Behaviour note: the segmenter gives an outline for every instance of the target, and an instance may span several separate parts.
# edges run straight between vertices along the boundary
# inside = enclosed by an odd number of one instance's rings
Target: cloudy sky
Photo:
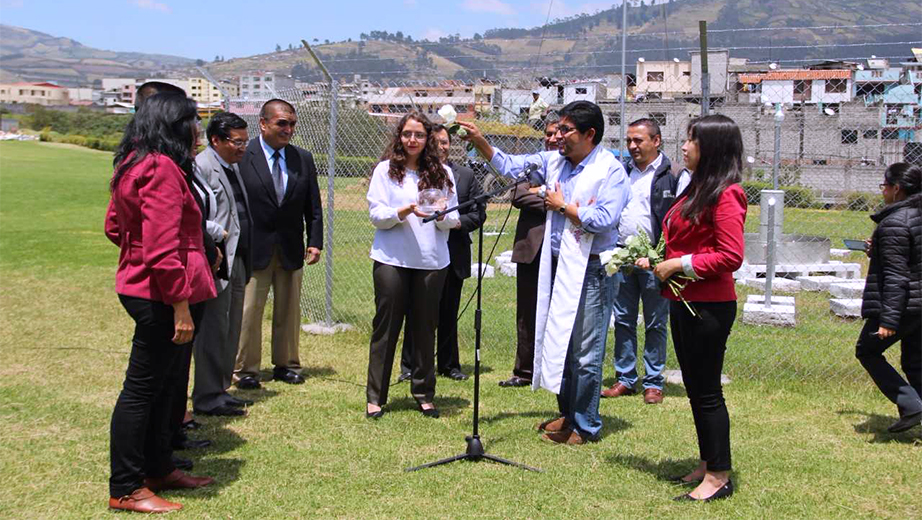
[[[360,33],[374,30],[401,31],[417,39],[457,34],[467,37],[490,28],[505,27],[534,27],[544,24],[549,12],[551,19],[582,13],[591,13],[619,4],[620,0],[589,2],[578,0],[361,0],[274,0],[262,1],[224,0],[0,0],[0,23],[24,27],[54,35],[72,38],[88,46],[109,50],[161,53],[210,60],[219,54],[227,58],[252,55],[272,51],[277,45],[297,44],[301,38],[336,41],[351,38],[357,40]]]

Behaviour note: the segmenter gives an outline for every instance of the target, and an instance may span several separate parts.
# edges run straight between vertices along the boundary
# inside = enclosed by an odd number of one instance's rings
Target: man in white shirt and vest
[[[639,305],[642,300],[645,330],[643,394],[646,404],[657,404],[663,401],[664,375],[667,347],[668,300],[660,295],[660,283],[651,271],[629,268],[616,273],[614,364],[618,380],[612,387],[601,392],[601,397],[616,397],[633,394],[637,391],[638,375],[637,368],[637,329]],[[661,239],[663,218],[676,197],[678,178],[673,174],[669,158],[659,151],[661,136],[659,125],[651,119],[640,119],[630,123],[626,135],[627,147],[631,157],[623,163],[629,174],[631,185],[631,199],[622,212],[619,227],[620,243],[630,237],[645,233],[654,245]]]

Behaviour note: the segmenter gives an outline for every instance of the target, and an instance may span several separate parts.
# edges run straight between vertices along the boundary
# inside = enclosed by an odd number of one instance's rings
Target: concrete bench
[[[861,299],[848,299],[844,298],[838,299],[830,299],[830,310],[839,317],[857,318],[861,318]]]
[[[799,276],[810,276],[816,274],[832,275],[843,278],[852,279],[861,277],[861,265],[857,263],[845,263],[837,261],[831,261],[827,263],[797,264],[777,264],[775,268],[776,277],[795,278]],[[767,271],[766,264],[744,264],[739,270],[734,273],[734,278],[738,279],[755,278],[764,278]]]

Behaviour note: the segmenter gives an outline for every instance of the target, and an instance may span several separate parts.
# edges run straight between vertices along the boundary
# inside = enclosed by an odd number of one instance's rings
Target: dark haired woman
[[[109,508],[144,512],[165,512],[180,509],[182,505],[161,499],[154,492],[167,489],[194,488],[210,484],[214,479],[189,476],[175,468],[172,462],[171,436],[176,374],[182,372],[184,357],[190,347],[201,311],[199,303],[216,295],[212,275],[203,247],[202,213],[191,186],[193,150],[198,138],[196,103],[181,95],[163,92],[147,99],[129,125],[116,153],[105,231],[108,238],[121,248],[115,286],[120,302],[136,323],[126,376],[112,416],[110,444],[111,467]]]
[[[893,433],[905,431],[919,424],[922,419],[922,304],[922,168],[906,163],[895,163],[886,169],[881,187],[886,206],[871,217],[877,226],[872,236],[869,252],[870,262],[862,304],[862,317],[867,319],[856,344],[856,356],[881,391],[891,401],[897,405],[900,419],[887,429]],[[886,361],[883,352],[898,341],[901,341],[901,366],[909,383]]]
[[[673,300],[670,306],[671,330],[684,384],[691,406],[698,439],[700,464],[693,472],[675,479],[685,483],[699,483],[692,492],[679,496],[676,500],[713,500],[732,496],[729,419],[720,381],[727,341],[736,316],[737,302],[732,273],[742,265],[744,253],[743,227],[747,210],[746,196],[740,186],[743,146],[740,130],[732,119],[722,115],[712,115],[692,120],[688,128],[688,137],[682,148],[686,168],[692,174],[689,185],[664,218],[663,235],[666,245],[665,260],[656,265],[654,273],[662,282],[680,273],[693,279],[681,293],[695,311],[695,315],[665,287],[662,294]],[[641,267],[649,267],[648,263],[637,261]]]
[[[370,256],[374,261],[373,272],[376,311],[371,338],[366,397],[366,417],[379,418],[387,401],[389,384],[398,337],[406,319],[405,334],[410,336],[413,347],[412,354],[411,393],[426,417],[439,417],[433,402],[435,389],[434,350],[435,331],[438,320],[439,303],[447,267],[450,262],[448,247],[449,230],[460,224],[457,212],[452,212],[434,222],[423,223],[421,219],[427,216],[416,204],[420,190],[433,189],[443,191],[446,207],[456,205],[457,197],[451,170],[440,162],[437,142],[433,134],[433,126],[425,116],[413,111],[400,120],[384,160],[375,167],[370,181],[367,197],[371,222],[376,229]]]

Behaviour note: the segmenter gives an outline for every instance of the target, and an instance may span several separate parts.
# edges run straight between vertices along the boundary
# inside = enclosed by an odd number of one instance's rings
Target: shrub
[[[882,198],[880,194],[867,192],[851,192],[846,194],[845,201],[845,209],[852,211],[874,211],[882,204]]]

